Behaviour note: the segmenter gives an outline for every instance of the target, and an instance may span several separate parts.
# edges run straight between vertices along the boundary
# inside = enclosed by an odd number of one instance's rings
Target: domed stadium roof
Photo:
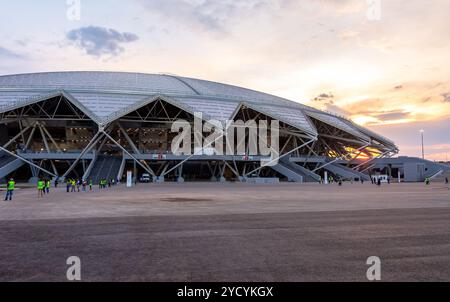
[[[299,129],[311,135],[317,136],[317,130],[309,118],[314,118],[366,141],[374,139],[384,144],[395,146],[394,142],[344,118],[327,113],[305,105],[272,95],[240,87],[214,82],[170,75],[115,72],[51,72],[0,76],[0,113],[51,97],[62,93],[100,125],[104,125],[159,98],[163,98],[192,113],[201,111],[206,119],[224,120],[231,119],[240,105],[244,104],[249,107]]]

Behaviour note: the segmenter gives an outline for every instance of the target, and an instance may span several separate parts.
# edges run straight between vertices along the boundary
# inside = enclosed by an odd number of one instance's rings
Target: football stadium
[[[135,181],[163,182],[204,181],[318,182],[333,179],[368,181],[374,176],[383,176],[406,181],[422,181],[428,177],[438,177],[446,172],[446,166],[416,158],[394,157],[399,150],[393,141],[357,124],[346,118],[276,96],[230,85],[172,75],[113,72],[51,72],[0,76],[0,179],[12,177],[17,181],[34,182],[40,177],[63,181],[68,178],[91,179],[95,184],[101,179],[123,180],[128,171],[132,171]],[[279,160],[276,165],[262,166],[263,155],[251,154],[247,151],[230,155],[201,150],[192,155],[174,154],[171,150],[171,144],[176,135],[171,129],[174,121],[181,119],[193,124],[197,113],[201,113],[202,120],[235,121],[263,120],[279,122]],[[226,142],[235,146],[247,143],[243,141]]]

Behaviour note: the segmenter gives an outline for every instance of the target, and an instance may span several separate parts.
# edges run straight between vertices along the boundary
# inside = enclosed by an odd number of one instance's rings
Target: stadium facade
[[[348,179],[368,179],[371,172],[388,168],[391,175],[403,174],[402,166],[389,163],[380,167],[380,160],[386,160],[399,152],[394,142],[345,118],[275,96],[239,87],[208,81],[170,75],[106,72],[51,72],[0,76],[0,178],[13,177],[19,180],[34,180],[38,177],[49,177],[54,179],[75,178],[91,179],[95,182],[102,178],[115,178],[122,179],[126,171],[133,170],[136,177],[148,173],[153,181],[211,180],[216,181],[234,180],[243,181],[253,178],[277,178],[301,182],[317,182],[326,175]],[[202,113],[203,120],[278,120],[280,127],[279,142],[281,158],[277,165],[261,168],[262,156],[243,154],[230,155],[198,154],[193,156],[172,154],[170,146],[176,134],[171,132],[171,124],[179,118],[193,123],[197,112]],[[236,145],[243,142],[231,142]]]

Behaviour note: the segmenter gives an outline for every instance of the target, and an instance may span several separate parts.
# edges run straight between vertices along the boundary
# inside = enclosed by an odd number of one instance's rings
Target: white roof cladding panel
[[[360,132],[357,128],[350,125],[346,123],[342,120],[339,118],[326,113],[322,113],[314,112],[307,111],[306,114],[312,117],[332,126],[346,132],[359,138],[363,139],[370,142],[370,138],[366,135]]]
[[[212,101],[206,98],[193,98],[171,97],[174,99],[183,104],[193,108],[197,112],[203,113],[212,119],[223,121],[229,120],[232,115],[239,105],[241,103],[237,101],[217,101],[219,100]]]
[[[74,90],[112,90],[117,91],[151,93],[149,94],[162,93],[187,94],[195,94],[190,88],[175,78],[169,76],[149,74],[110,72],[56,72],[52,73],[46,73],[24,74],[5,76],[0,76],[0,88],[8,87],[13,88],[17,87],[28,88],[35,88],[55,90],[55,89]]]
[[[198,97],[194,98],[172,97],[172,99],[181,103],[194,109],[195,112],[200,112],[204,114],[204,117],[223,121],[230,120],[233,114],[242,102],[236,101],[231,101],[213,100],[206,98],[202,98]],[[281,121],[289,124],[299,129],[315,135],[316,131],[313,125],[308,120],[304,113],[299,109],[287,108],[267,105],[263,105],[253,102],[247,102],[246,104],[255,110],[260,111]]]
[[[71,95],[87,108],[94,113],[102,120],[106,119],[109,116],[126,108],[131,105],[139,103],[143,103],[150,98],[150,96],[134,95],[112,94],[90,93],[71,93]]]
[[[25,104],[34,100],[38,99],[55,93],[51,91],[43,92],[45,91],[39,92],[24,92],[18,91],[4,92],[0,91],[0,112],[7,110],[11,107],[19,107],[22,103]]]
[[[313,135],[317,135],[317,131],[313,125],[310,122],[307,117],[302,110],[298,109],[288,108],[275,106],[265,105],[261,105],[254,103],[248,103],[249,107],[255,110],[259,111],[268,115],[280,121],[288,124],[294,127]]]
[[[290,107],[315,110],[315,109],[302,104],[291,101],[283,98],[249,89],[236,86],[203,80],[181,77],[177,77],[190,86],[202,95],[214,95],[214,96],[232,99],[239,101],[255,101],[261,104],[270,104],[290,106]]]
[[[170,96],[182,96],[187,97],[192,96],[211,97],[224,100],[236,101],[240,102],[247,101],[253,101],[262,104],[285,106],[296,108],[315,110],[313,108],[272,95],[236,86],[208,81],[167,75],[144,74],[138,73],[108,72],[51,72],[49,73],[41,73],[0,76],[0,92],[5,89],[38,90],[64,90],[70,93],[82,92],[103,93],[112,93],[154,95],[158,94]]]
[[[48,100],[56,97],[60,97],[64,96],[75,106],[82,111],[95,122],[99,123],[98,117],[94,114],[87,108],[81,103],[68,93],[64,91],[60,91],[54,90],[56,91],[52,91],[42,94],[37,94],[29,95],[25,98],[21,98],[25,95],[20,95],[21,99],[17,99],[14,101],[9,101],[0,105],[0,113],[24,107],[33,104]]]
[[[25,100],[35,96],[44,95],[48,93],[43,92],[39,93],[33,92],[27,92],[15,91],[13,92],[0,92],[0,106],[9,104],[19,102],[22,100]]]

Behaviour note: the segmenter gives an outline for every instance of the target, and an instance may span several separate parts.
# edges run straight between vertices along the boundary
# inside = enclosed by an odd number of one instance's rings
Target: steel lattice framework
[[[275,96],[239,87],[207,81],[168,75],[155,75],[131,73],[96,72],[57,72],[0,76],[0,124],[2,136],[0,148],[4,157],[12,158],[30,166],[35,176],[40,171],[55,178],[65,178],[76,172],[77,177],[89,178],[99,156],[105,152],[115,152],[123,155],[119,174],[123,172],[126,162],[131,162],[157,180],[174,173],[176,177],[182,178],[184,163],[201,161],[206,165],[212,178],[223,178],[226,170],[230,171],[237,180],[242,180],[255,174],[262,176],[268,175],[270,169],[261,167],[258,156],[243,159],[241,153],[236,156],[177,156],[164,151],[171,139],[165,131],[176,119],[183,119],[193,123],[195,113],[201,112],[204,121],[214,119],[224,123],[228,120],[278,120],[280,124],[280,159],[296,162],[304,175],[316,179],[320,171],[337,162],[358,173],[369,170],[374,159],[380,157],[388,157],[398,153],[398,149],[392,141],[356,124],[345,118]],[[161,137],[155,150],[146,150],[146,144],[155,145],[154,138],[158,136],[158,130]],[[4,168],[11,164],[11,160],[4,159]],[[0,179],[2,168],[2,161],[0,156]],[[233,142],[238,148],[242,142]],[[80,175],[80,162],[83,168]]]

